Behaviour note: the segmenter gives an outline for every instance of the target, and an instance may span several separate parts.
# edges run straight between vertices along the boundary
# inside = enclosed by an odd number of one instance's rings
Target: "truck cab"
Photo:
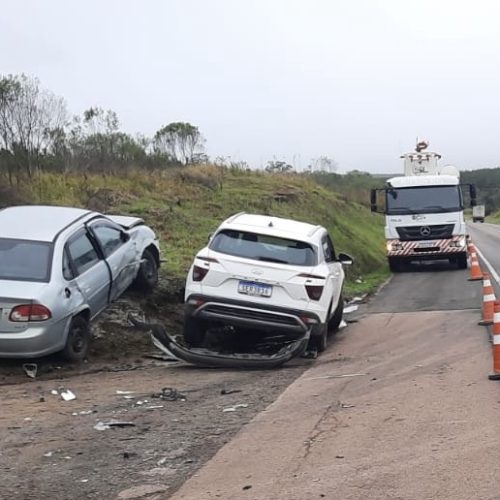
[[[460,184],[458,170],[451,166],[439,167],[438,161],[441,157],[438,153],[417,151],[403,155],[405,175],[388,179],[383,189],[371,191],[371,205],[372,211],[384,213],[386,217],[385,232],[388,262],[391,271],[396,272],[402,270],[404,264],[414,261],[447,259],[461,269],[467,268],[467,252],[466,229],[463,211],[464,207],[463,186]],[[379,210],[377,204],[377,191],[382,192],[384,199],[383,209]],[[469,185],[471,204],[475,203],[475,188]]]

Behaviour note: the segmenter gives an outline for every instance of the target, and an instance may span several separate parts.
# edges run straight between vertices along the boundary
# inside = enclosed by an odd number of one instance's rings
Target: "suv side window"
[[[121,246],[122,246],[124,242],[122,238],[122,230],[104,222],[105,223],[98,223],[92,226],[92,231],[95,235],[103,252],[105,257],[107,258]]]
[[[67,247],[69,255],[74,265],[77,276],[82,274],[99,262],[99,257],[89,237],[85,231],[81,231],[69,241]]]
[[[322,246],[325,259],[326,262],[332,262],[336,261],[336,259],[334,247],[331,239],[329,235],[327,233],[322,239]]]

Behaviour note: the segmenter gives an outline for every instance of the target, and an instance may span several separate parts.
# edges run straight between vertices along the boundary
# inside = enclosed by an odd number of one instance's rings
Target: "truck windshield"
[[[459,186],[430,186],[418,187],[396,188],[388,189],[386,197],[386,213],[389,215],[422,213],[437,213],[454,212],[463,210],[463,206],[461,192]]]

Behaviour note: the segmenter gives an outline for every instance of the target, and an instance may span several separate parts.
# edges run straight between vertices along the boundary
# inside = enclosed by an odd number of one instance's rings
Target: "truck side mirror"
[[[372,212],[377,212],[377,190],[375,189],[371,189],[370,197],[371,209]]]

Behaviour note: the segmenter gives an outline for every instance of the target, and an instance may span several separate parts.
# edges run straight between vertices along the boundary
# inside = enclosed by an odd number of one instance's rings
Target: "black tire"
[[[457,265],[458,269],[467,269],[468,265],[467,259],[467,255],[465,252],[460,254],[457,257]]]
[[[83,316],[79,315],[74,317],[71,321],[65,346],[61,354],[64,359],[71,362],[79,362],[84,360],[87,356],[90,342],[90,334],[89,323]]]
[[[134,282],[135,287],[142,290],[152,290],[156,285],[158,281],[158,265],[156,260],[154,256],[151,251],[146,249],[142,256],[142,261],[138,273]]]
[[[319,330],[319,335],[311,335],[309,342],[310,349],[315,349],[319,353],[325,351],[327,346],[328,328],[328,324],[326,323],[320,325]]]
[[[337,331],[339,327],[343,317],[344,302],[342,293],[339,298],[338,304],[332,316],[328,322],[328,332],[333,333]]]
[[[183,332],[183,336],[185,341],[188,346],[193,347],[201,346],[204,342],[207,328],[205,322],[196,318],[190,317],[185,317],[184,324]]]
[[[402,260],[396,257],[388,257],[388,262],[390,271],[394,273],[401,272],[402,268]]]

